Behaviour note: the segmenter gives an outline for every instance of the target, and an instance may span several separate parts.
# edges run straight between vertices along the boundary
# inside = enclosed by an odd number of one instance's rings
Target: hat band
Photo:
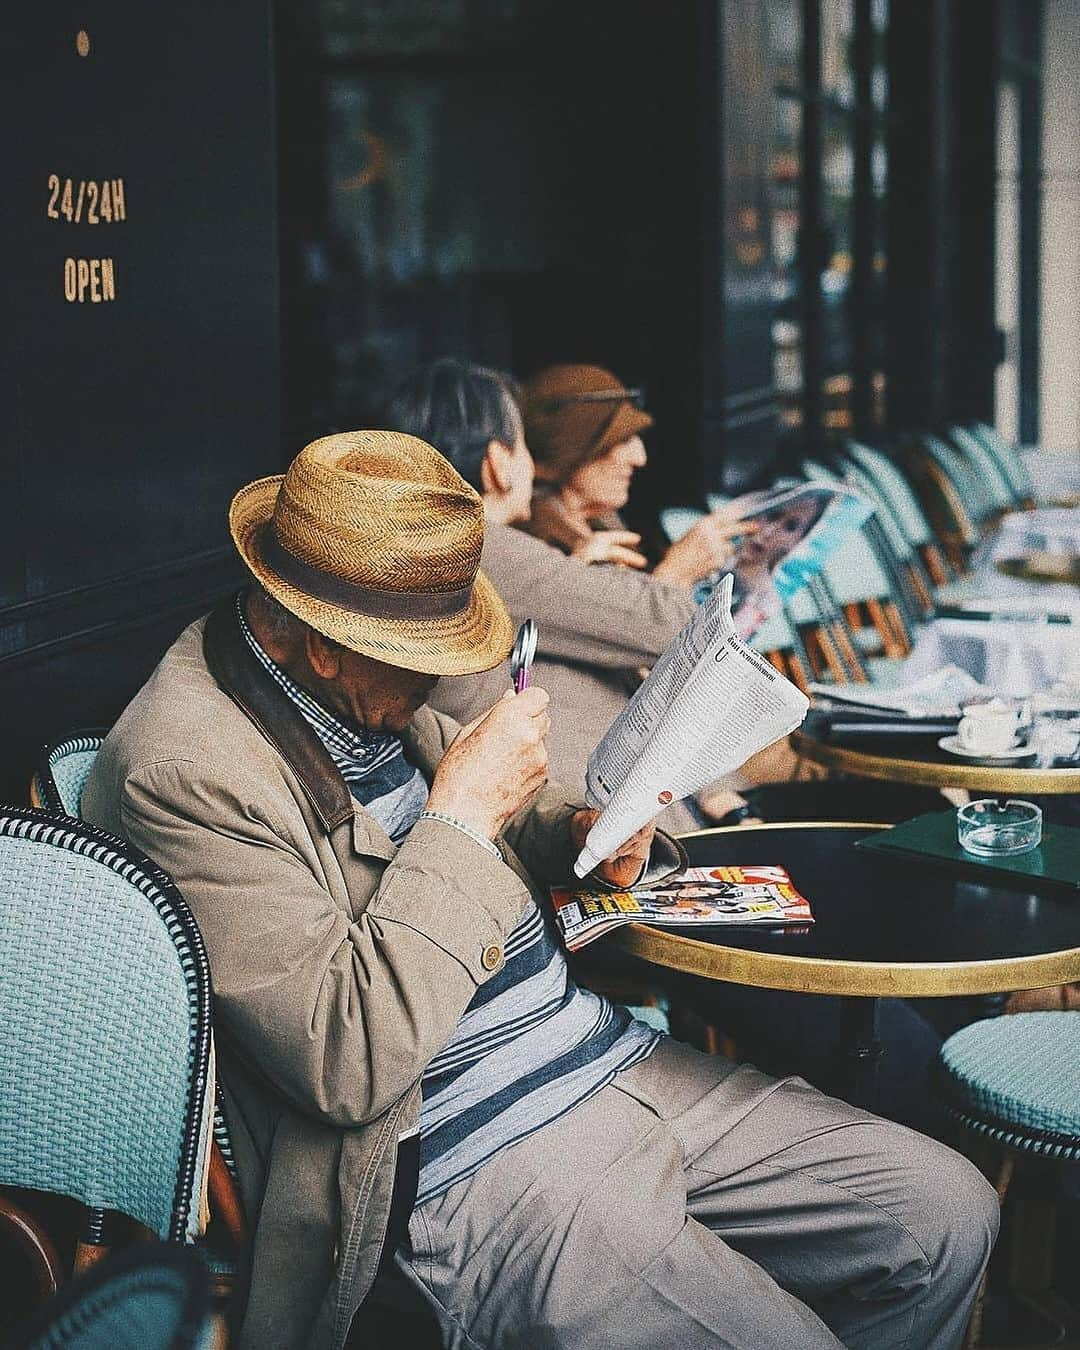
[[[272,521],[265,528],[262,541],[263,559],[282,580],[314,598],[351,612],[379,619],[431,619],[448,617],[462,612],[468,605],[472,592],[472,583],[448,592],[413,592],[391,591],[368,587],[336,576],[301,560],[283,546]]]

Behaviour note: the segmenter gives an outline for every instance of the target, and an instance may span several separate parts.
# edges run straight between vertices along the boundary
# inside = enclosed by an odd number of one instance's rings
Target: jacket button
[[[503,955],[501,947],[495,944],[484,947],[481,957],[481,963],[484,969],[490,972],[496,971],[502,963]]]

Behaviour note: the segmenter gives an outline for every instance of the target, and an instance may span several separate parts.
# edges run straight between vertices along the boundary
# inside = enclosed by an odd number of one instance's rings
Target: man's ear
[[[305,652],[310,666],[319,677],[325,680],[333,680],[338,677],[341,666],[341,653],[337,644],[309,626],[305,635]]]
[[[486,495],[504,495],[511,489],[511,481],[507,463],[512,453],[510,449],[500,441],[492,439],[488,444],[480,471],[482,491]]]

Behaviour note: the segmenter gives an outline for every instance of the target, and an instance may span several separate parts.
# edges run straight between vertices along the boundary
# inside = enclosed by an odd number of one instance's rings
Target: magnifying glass
[[[530,671],[537,648],[538,630],[534,620],[528,618],[521,625],[516,636],[510,659],[512,682],[515,692],[519,693],[529,686]]]

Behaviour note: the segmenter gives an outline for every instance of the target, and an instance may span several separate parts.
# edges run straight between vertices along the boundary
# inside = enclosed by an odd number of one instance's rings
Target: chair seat
[[[1076,1070],[1080,1062],[1080,1016],[1070,1012],[1040,1012],[1006,1016],[974,1023],[951,1036],[942,1047],[939,1061],[943,1091],[950,1110],[972,1129],[1013,1147],[1058,1158],[1080,1158],[1080,1094]]]

